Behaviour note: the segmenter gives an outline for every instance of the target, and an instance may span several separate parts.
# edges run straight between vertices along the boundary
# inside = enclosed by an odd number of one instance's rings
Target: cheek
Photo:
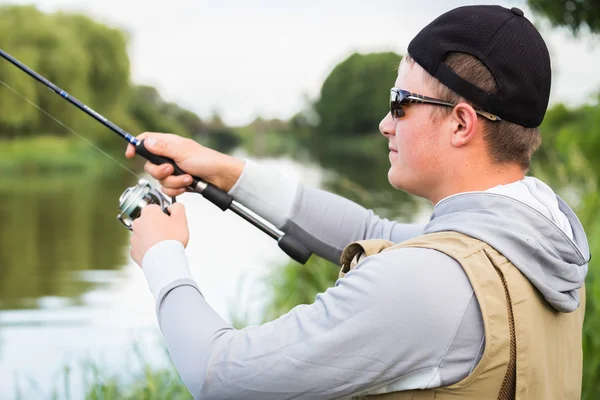
[[[421,124],[410,129],[406,129],[396,135],[399,159],[401,165],[406,168],[414,169],[420,172],[431,169],[432,164],[435,160],[435,143],[432,142],[432,134],[431,127]]]

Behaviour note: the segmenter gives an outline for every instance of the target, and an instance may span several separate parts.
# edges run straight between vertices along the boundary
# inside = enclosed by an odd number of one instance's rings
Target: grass
[[[45,394],[38,383],[32,379],[22,379],[18,381],[16,376],[17,387],[14,398],[18,400],[24,400],[32,397],[59,400],[85,399],[90,400],[159,400],[167,399],[180,400],[189,400],[193,399],[191,395],[170,363],[165,366],[159,367],[148,362],[138,346],[134,346],[134,351],[137,367],[131,369],[126,373],[116,374],[101,366],[98,361],[83,360],[75,365],[65,364],[56,374],[56,380],[49,395]],[[75,393],[73,387],[79,387]]]
[[[85,395],[85,400],[101,400],[132,399],[160,400],[164,399],[183,400],[193,399],[191,395],[180,379],[179,375],[172,369],[163,369],[155,370],[149,366],[145,366],[143,372],[129,382],[117,377],[105,377],[99,372],[94,370],[93,380],[87,387]]]

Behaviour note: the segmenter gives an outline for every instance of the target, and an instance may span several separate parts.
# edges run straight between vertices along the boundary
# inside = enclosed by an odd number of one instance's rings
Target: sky
[[[206,117],[217,111],[226,123],[232,125],[245,125],[257,117],[288,119],[318,97],[321,85],[334,66],[354,52],[369,52],[392,51],[403,54],[412,38],[427,24],[442,13],[458,6],[485,3],[475,1],[437,0],[408,1],[396,0],[357,0],[353,2],[338,0],[311,0],[295,1],[269,0],[175,0],[163,1],[119,0],[51,0],[27,1],[13,0],[0,3],[35,4],[39,9],[50,12],[58,10],[83,12],[97,20],[126,31],[129,37],[129,52],[131,63],[131,78],[134,83],[156,86],[163,97]],[[564,29],[550,29],[542,19],[533,15],[523,0],[512,0],[495,3],[508,7],[519,7],[540,29],[548,45],[553,61],[553,79],[551,103],[558,101],[575,105],[588,101],[600,90],[600,74],[596,73],[600,59],[600,38],[575,39]]]

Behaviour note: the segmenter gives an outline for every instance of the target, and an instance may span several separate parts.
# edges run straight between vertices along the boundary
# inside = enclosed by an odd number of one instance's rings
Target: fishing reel
[[[136,185],[128,188],[123,192],[119,199],[119,206],[120,212],[116,218],[128,229],[131,230],[133,221],[140,216],[143,208],[150,204],[158,204],[166,214],[170,214],[167,209],[171,204],[167,198],[157,189],[153,188],[147,180],[140,179]]]

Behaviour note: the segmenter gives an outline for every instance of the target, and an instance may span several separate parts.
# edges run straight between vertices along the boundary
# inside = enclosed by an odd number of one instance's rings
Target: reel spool
[[[153,204],[159,205],[165,214],[169,214],[167,209],[170,204],[166,197],[157,189],[153,188],[147,180],[140,179],[137,185],[127,188],[122,194],[119,199],[119,206],[120,212],[116,218],[128,229],[131,230],[133,221],[141,215],[142,210],[146,205]]]

